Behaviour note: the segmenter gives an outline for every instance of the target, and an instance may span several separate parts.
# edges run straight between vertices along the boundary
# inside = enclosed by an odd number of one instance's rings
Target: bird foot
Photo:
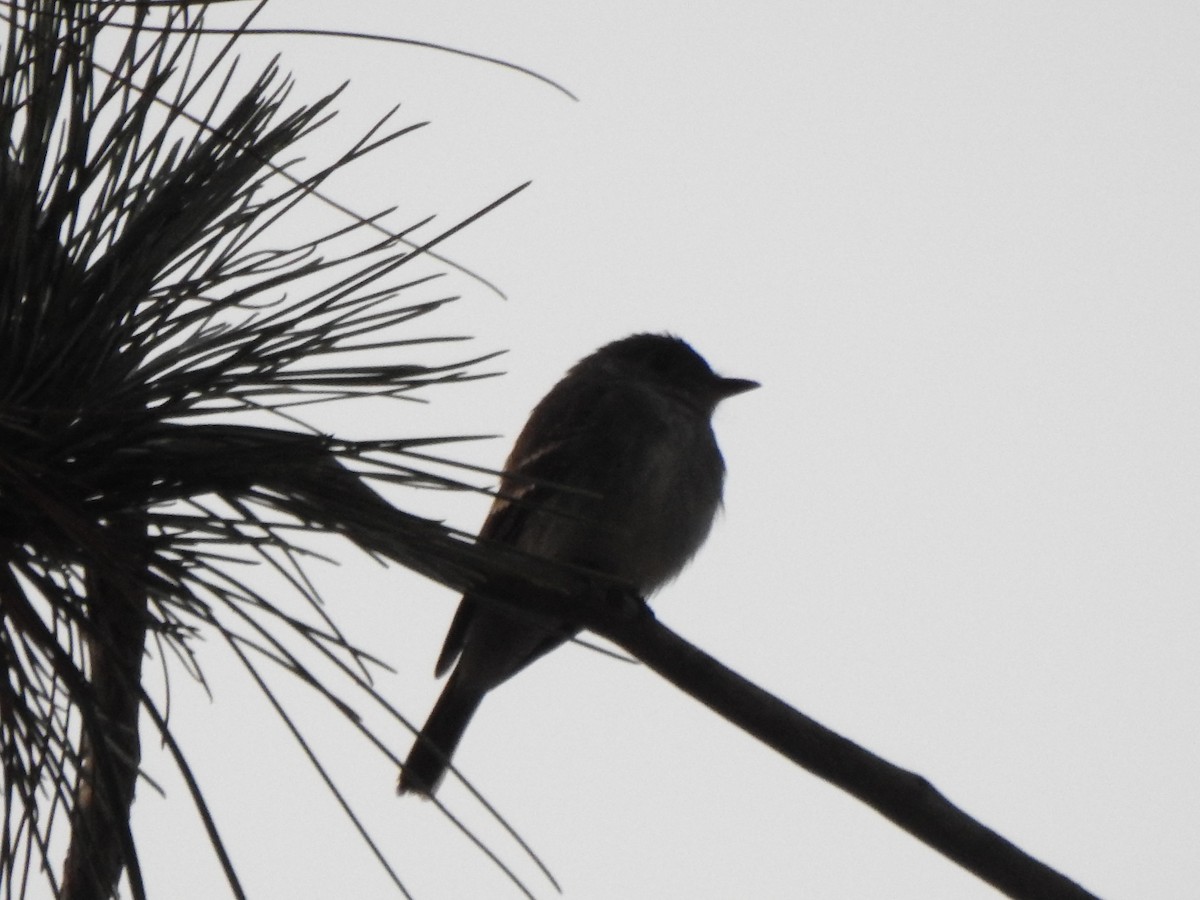
[[[623,621],[634,621],[641,618],[648,617],[653,618],[653,613],[645,599],[635,591],[629,588],[610,586],[599,588],[601,601]]]

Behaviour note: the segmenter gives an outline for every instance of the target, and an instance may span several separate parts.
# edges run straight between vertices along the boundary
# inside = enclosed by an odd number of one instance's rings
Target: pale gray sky
[[[1179,2],[680,3],[468,2],[328,4],[295,0],[269,9],[270,22],[367,30],[436,41],[505,58],[552,76],[583,98],[576,104],[528,77],[431,51],[349,42],[259,39],[247,56],[282,48],[300,100],[351,78],[330,153],[385,108],[402,101],[398,122],[434,120],[333,185],[340,200],[363,211],[398,203],[407,222],[435,212],[448,225],[530,177],[534,187],[442,249],[504,287],[507,303],[462,277],[450,279],[465,300],[417,327],[418,333],[472,333],[480,350],[508,347],[507,378],[433,393],[431,408],[396,407],[346,422],[351,435],[484,432],[504,437],[460,450],[463,458],[497,467],[530,407],[576,358],[629,331],[669,329],[691,340],[719,371],[764,383],[719,411],[716,428],[730,469],[725,515],[694,565],[656,599],[661,619],[720,659],[841,733],[929,779],[973,815],[1105,898],[1183,898],[1200,882],[1200,707],[1200,55],[1200,6]],[[486,701],[456,761],[545,858],[571,898],[732,898],[984,900],[997,894],[846,796],[793,767],[645,671],[570,647],[542,661]],[[180,681],[173,714],[253,897],[391,897],[386,880],[267,709],[213,646],[205,649],[219,703]],[[393,797],[393,766],[327,717],[309,712],[323,752],[416,898],[519,896],[432,806]],[[419,722],[439,689],[431,669],[456,598],[405,573],[352,558],[341,570],[316,570],[333,610],[359,641],[398,668],[380,689]],[[152,891],[181,900],[219,897],[221,876],[165,757],[148,760],[171,790],[168,804],[143,789],[135,817]],[[487,500],[437,495],[417,498],[421,510],[474,531]],[[469,825],[485,828],[480,810],[451,783],[442,798]],[[544,898],[552,895],[509,842],[493,845]],[[391,728],[398,754],[411,739]]]

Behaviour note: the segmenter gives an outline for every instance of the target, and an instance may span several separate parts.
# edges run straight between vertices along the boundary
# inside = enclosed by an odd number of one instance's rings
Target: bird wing
[[[506,463],[499,492],[479,533],[479,539],[513,545],[518,544],[524,522],[530,512],[543,504],[548,496],[566,486],[585,491],[591,486],[581,483],[580,455],[597,449],[588,445],[589,438],[594,444],[597,434],[612,435],[614,429],[597,427],[596,418],[614,418],[620,415],[620,404],[614,403],[614,392],[604,384],[571,382],[569,378],[561,382],[533,410]],[[435,676],[440,677],[447,672],[461,653],[478,601],[468,593],[462,599],[451,624],[435,667]],[[613,427],[626,423],[613,421]]]

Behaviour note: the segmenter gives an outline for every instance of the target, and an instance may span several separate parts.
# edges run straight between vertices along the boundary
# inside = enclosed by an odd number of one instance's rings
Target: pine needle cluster
[[[331,117],[336,92],[308,105],[290,102],[291,84],[274,65],[246,80],[231,60],[239,29],[206,34],[203,4],[28,1],[1,6],[0,149],[0,752],[5,797],[0,833],[0,876],[7,896],[21,896],[32,881],[46,879],[59,897],[106,897],[125,871],[133,897],[145,896],[128,813],[139,771],[139,714],[175,757],[236,895],[238,880],[163,708],[145,691],[141,668],[149,647],[203,680],[194,649],[196,636],[219,637],[253,673],[266,659],[338,702],[280,637],[285,633],[370,688],[365,656],[342,636],[304,575],[299,537],[323,531],[459,589],[480,580],[489,555],[443,525],[397,510],[367,482],[461,487],[423,464],[428,439],[355,442],[307,426],[306,410],[359,397],[405,397],[417,390],[477,377],[482,357],[435,365],[410,361],[420,343],[409,326],[450,299],[429,299],[430,273],[413,271],[432,245],[326,208],[321,234],[282,240],[298,211],[319,203],[328,176],[411,129],[380,125],[328,163],[306,167],[299,148]],[[316,611],[320,624],[302,621],[246,580],[247,561],[269,565]],[[55,829],[66,830],[66,862],[54,858]]]

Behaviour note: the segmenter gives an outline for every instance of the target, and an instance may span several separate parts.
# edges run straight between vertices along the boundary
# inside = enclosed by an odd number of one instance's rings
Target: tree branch
[[[808,771],[851,794],[923,842],[1010,897],[1025,900],[1098,900],[1095,896],[958,809],[921,776],[895,766],[828,729],[736,673],[658,622],[644,604],[635,615],[597,617],[604,621],[588,621],[589,628],[624,649],[680,689]]]
[[[142,662],[148,621],[146,589],[134,572],[121,572],[116,565],[88,575],[88,648],[90,681],[94,702],[93,715],[86,717],[81,739],[83,764],[79,772],[72,818],[71,838],[63,868],[61,897],[65,900],[106,900],[114,895],[122,869],[128,872],[134,897],[143,895],[129,821],[140,760],[140,744],[138,724]],[[120,523],[127,534],[136,533],[136,528]]]

